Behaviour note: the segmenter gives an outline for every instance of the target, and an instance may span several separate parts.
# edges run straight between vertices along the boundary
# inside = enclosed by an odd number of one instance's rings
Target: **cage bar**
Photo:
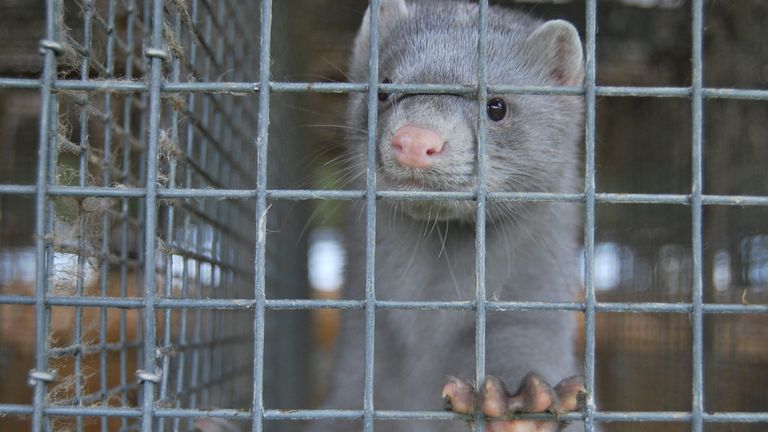
[[[596,122],[596,65],[597,4],[596,0],[587,0],[586,5],[586,53],[585,86],[586,90],[585,105],[585,178],[584,184],[585,196],[584,245],[584,288],[585,318],[584,322],[585,342],[584,353],[585,387],[587,391],[584,418],[586,432],[594,432],[596,404],[595,397],[595,376],[596,323],[595,267],[595,246],[596,172],[595,160]]]
[[[488,73],[487,69],[488,43],[488,0],[480,0],[478,18],[478,82],[477,99],[478,107],[477,128],[478,126],[476,177],[477,184],[475,201],[476,205],[475,272],[476,278],[475,301],[475,382],[479,384],[485,381],[486,373],[486,313],[487,305],[485,276],[486,262],[486,174],[486,165],[485,161],[487,134],[487,118],[484,107],[488,98]],[[485,416],[479,409],[475,415],[473,427],[475,431],[481,432],[485,431]]]
[[[0,194],[33,197],[35,204],[35,295],[0,295],[0,304],[35,307],[35,362],[29,376],[35,395],[28,405],[0,404],[0,415],[29,415],[34,431],[51,430],[53,417],[73,418],[76,431],[85,429],[85,417],[98,417],[100,430],[109,430],[112,419],[119,419],[121,429],[162,430],[189,429],[198,416],[237,420],[260,432],[268,421],[324,419],[362,420],[365,432],[374,431],[376,421],[427,420],[444,421],[467,420],[465,416],[446,412],[377,410],[374,398],[374,332],[376,310],[458,310],[475,312],[476,383],[485,379],[486,315],[489,311],[575,311],[585,313],[585,377],[589,396],[583,412],[561,415],[562,420],[582,420],[590,432],[601,422],[659,422],[690,423],[692,431],[701,432],[711,423],[768,423],[767,412],[705,412],[704,407],[704,316],[768,314],[768,304],[706,304],[703,294],[703,211],[706,206],[766,208],[768,196],[704,194],[703,187],[704,102],[717,99],[768,101],[768,89],[705,88],[703,80],[703,0],[691,0],[692,73],[690,87],[601,86],[597,84],[597,0],[586,0],[586,79],[583,87],[489,85],[487,74],[488,0],[479,0],[478,31],[478,73],[476,85],[412,84],[382,84],[378,77],[379,0],[371,0],[370,57],[368,83],[288,82],[273,80],[270,61],[281,54],[272,48],[273,1],[265,0],[245,10],[260,17],[258,50],[241,37],[250,27],[238,1],[193,0],[182,10],[179,2],[109,0],[106,11],[89,1],[77,1],[83,10],[81,42],[62,38],[60,1],[47,0],[41,79],[0,77],[0,90],[34,89],[40,92],[39,136],[34,184],[2,184]],[[475,300],[469,301],[386,301],[376,299],[375,280],[376,209],[378,200],[448,200],[474,201],[476,208]],[[478,103],[477,190],[470,192],[379,191],[376,186],[377,93],[386,92],[477,95]],[[265,406],[265,331],[267,311],[321,309],[358,310],[365,314],[365,375],[361,410],[280,410]],[[499,201],[584,203],[585,296],[583,302],[529,302],[495,301],[486,298],[485,273],[486,204]],[[488,192],[485,180],[486,117],[483,108],[488,94],[581,95],[586,101],[584,191],[579,193]],[[364,300],[275,299],[267,297],[268,273],[267,215],[273,201],[347,200],[365,202],[366,275]],[[692,324],[691,411],[610,412],[597,410],[595,398],[596,313],[658,313],[690,315]],[[356,92],[367,94],[368,146],[366,189],[358,190],[269,188],[267,163],[271,140],[269,125],[272,94],[327,94]],[[692,293],[690,302],[599,302],[595,292],[595,213],[598,204],[680,205],[691,209]],[[679,194],[616,193],[596,191],[596,99],[626,97],[691,99],[691,191]],[[103,232],[117,228],[117,237],[102,236],[97,253],[118,268],[118,293],[111,292],[108,265],[100,269],[98,296],[86,293],[87,241],[81,236],[74,247],[78,271],[74,295],[59,295],[51,291],[57,211],[55,199],[116,198],[116,212],[99,216]],[[68,143],[76,153],[78,175],[75,184],[57,184],[57,123],[62,95],[76,99],[80,143]],[[72,359],[75,379],[73,396],[58,405],[45,400],[53,377],[50,364],[61,358]],[[72,343],[53,347],[48,340],[53,307],[74,309]],[[71,43],[80,59],[79,77],[61,76],[56,58],[64,54],[64,41]],[[81,376],[88,356],[98,356],[98,389],[88,391]],[[98,341],[85,341],[84,310],[98,307]],[[242,289],[221,293],[200,277],[206,269]],[[89,182],[89,159],[95,149],[104,152],[99,185]],[[241,403],[228,381],[252,377],[245,403]],[[110,341],[107,334],[108,311],[119,309],[118,338]],[[222,353],[225,345],[254,355],[243,362],[229,362]],[[141,402],[132,407],[106,406],[112,395],[126,401],[137,390]],[[253,317],[253,327],[242,333],[227,312]],[[220,95],[258,95],[258,106]],[[178,142],[178,153],[163,155],[162,141]],[[99,144],[89,141],[89,129],[97,127],[104,131]],[[177,342],[178,359],[156,354]],[[125,36],[114,31],[118,15],[126,21]],[[255,144],[246,120],[258,117]],[[548,414],[516,415],[516,419],[552,419]],[[139,385],[128,366],[137,355]],[[258,79],[241,72],[258,62]],[[476,430],[483,431],[485,420],[480,413],[474,418]],[[256,149],[255,174],[245,155]],[[107,375],[111,366],[120,369],[116,383]],[[130,230],[140,230],[143,236],[131,245]],[[239,71],[219,81],[217,74],[228,69]],[[139,282],[133,293],[130,278],[136,269]],[[249,225],[244,237],[231,227]],[[105,48],[105,58],[98,58],[94,48]],[[168,34],[182,47],[169,46]],[[131,312],[143,320],[131,324]],[[83,218],[79,220],[81,233],[87,229]],[[135,133],[147,129],[146,139]],[[183,81],[184,72],[196,78]],[[104,41],[94,35],[104,31]],[[122,56],[124,70],[117,71]]]
[[[376,295],[375,287],[376,205],[376,166],[378,111],[379,73],[379,28],[380,4],[379,0],[370,0],[369,4],[370,22],[368,74],[367,117],[367,124],[366,193],[365,198],[366,220],[365,225],[366,233],[365,237],[366,245],[365,250],[366,256],[365,279],[365,330],[363,402],[363,432],[374,432],[374,368]]]
[[[704,335],[702,306],[703,302],[702,261],[702,207],[703,163],[702,158],[703,148],[703,99],[701,94],[703,78],[702,52],[703,36],[703,0],[693,0],[691,4],[692,8],[692,138],[691,222],[692,236],[692,307],[691,316],[693,337],[692,350],[692,410],[691,427],[693,432],[702,432],[704,428],[703,418],[704,404],[703,371],[703,343]]]
[[[256,227],[254,275],[255,291],[255,317],[253,325],[254,338],[252,424],[252,432],[262,432],[264,425],[264,381],[265,307],[266,297],[265,286],[266,266],[265,261],[266,245],[267,213],[268,209],[266,192],[267,184],[267,160],[269,124],[270,93],[267,89],[270,78],[270,67],[272,11],[272,0],[261,0],[260,22],[259,74],[262,91],[259,92],[258,137],[256,142],[257,162],[257,178],[256,182],[257,190],[255,217],[254,222]]]

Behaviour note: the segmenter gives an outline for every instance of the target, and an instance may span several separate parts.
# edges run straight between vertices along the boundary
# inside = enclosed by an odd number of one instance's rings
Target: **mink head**
[[[378,99],[377,147],[377,188],[387,190],[473,191],[477,188],[478,119],[481,113],[488,118],[485,161],[487,190],[495,192],[573,192],[577,183],[579,145],[582,133],[583,97],[578,95],[488,94],[488,100],[478,101],[476,92],[456,94],[413,94],[380,92]],[[433,2],[407,3],[402,0],[381,0],[379,18],[379,80],[384,83],[403,84],[456,84],[476,86],[478,81],[478,6],[461,2]],[[548,86],[580,86],[584,73],[581,42],[572,24],[558,20],[543,22],[502,8],[490,7],[488,17],[487,50],[487,80],[490,85]],[[474,220],[474,201],[406,201],[400,208],[415,219]],[[349,78],[356,82],[368,82],[370,14],[367,10],[353,47]],[[346,120],[353,130],[367,130],[367,93],[352,93]],[[364,173],[367,147],[364,133],[346,139],[351,160]],[[493,220],[515,211],[511,204],[490,203],[487,214]]]

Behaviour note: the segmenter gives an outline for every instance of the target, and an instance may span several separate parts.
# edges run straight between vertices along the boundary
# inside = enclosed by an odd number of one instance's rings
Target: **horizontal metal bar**
[[[101,390],[98,390],[88,394],[84,394],[78,401],[73,398],[69,400],[74,402],[62,401],[57,401],[58,405],[76,404],[89,405],[98,403],[105,399],[110,400],[112,396],[123,394],[137,390],[141,387],[139,383],[131,383],[123,387],[119,385],[108,389],[103,394]]]
[[[175,188],[177,189],[158,189],[159,198],[200,199],[254,199],[257,190],[247,189]],[[597,203],[612,204],[673,204],[688,205],[690,201],[690,194],[642,194],[620,193],[597,193],[596,198]],[[298,189],[294,190],[267,190],[268,199],[301,200],[352,200],[365,198],[366,192],[361,190],[323,190]],[[113,187],[97,187],[51,186],[48,194],[55,196],[83,196],[141,198],[146,195],[145,188]],[[518,202],[584,202],[584,194],[580,193],[516,192],[487,192],[487,199],[491,201]],[[476,194],[471,192],[413,191],[377,191],[377,198],[388,200],[474,200]],[[768,196],[702,195],[702,203],[706,205],[749,206],[768,206]],[[35,193],[35,185],[0,185],[0,195],[7,194],[30,195]]]
[[[196,309],[247,310],[253,308],[255,301],[250,299],[170,298],[157,298],[154,304],[156,308],[173,309]],[[314,299],[266,299],[266,309],[279,310],[339,309],[362,310],[365,306],[365,300],[342,299],[338,300]],[[114,297],[102,297],[48,296],[45,303],[52,306],[112,307],[117,308],[136,309],[143,308],[144,302],[142,298]],[[641,313],[690,313],[691,303],[643,303],[605,302],[596,304],[596,311],[610,313],[626,312]],[[474,301],[407,301],[377,300],[374,305],[378,309],[411,310],[474,310]],[[539,310],[584,311],[584,304],[576,302],[560,302],[556,303],[532,302],[487,301],[487,309],[493,312]],[[768,305],[718,304],[703,304],[704,313],[719,314],[753,314],[768,313]],[[35,301],[34,296],[2,295],[0,299],[0,304],[34,305]]]
[[[583,202],[585,198],[584,193],[558,193],[536,192],[488,192],[486,195],[486,199],[490,201],[517,202],[525,201],[530,202]]]
[[[607,86],[603,87],[596,87],[597,96],[608,97],[632,97],[687,98],[692,95],[692,89],[687,87],[616,87]],[[768,100],[768,90],[760,89],[741,89],[719,88],[706,88],[702,90],[702,96],[706,99],[723,99],[746,100]]]
[[[48,195],[63,196],[100,197],[119,197],[123,198],[142,197],[146,196],[146,190],[142,188],[114,187],[91,187],[69,186],[48,186]],[[30,194],[35,192],[35,186],[31,185],[0,185],[0,194]]]
[[[107,307],[129,309],[140,309],[144,308],[145,303],[143,298],[131,297],[97,297],[51,296],[46,298],[46,304],[53,306],[60,306]],[[187,308],[194,309],[215,309],[222,310],[226,309],[239,310],[251,309],[254,301],[245,299],[189,299],[167,298],[157,298],[154,303],[156,308],[179,309]],[[34,298],[26,296],[0,296],[0,304],[34,305]]]
[[[135,349],[141,346],[141,342],[112,342],[114,343],[94,344],[77,344],[60,347],[49,348],[49,355],[54,358],[62,358],[71,357],[81,353],[84,356],[105,352],[118,352],[124,350]]]
[[[359,190],[272,190],[267,190],[266,193],[268,199],[303,200],[311,200],[315,199],[330,200],[360,200],[365,198],[366,192]]]
[[[0,89],[39,89],[41,84],[39,79],[19,78],[8,78],[4,77],[0,79]]]
[[[604,422],[689,422],[693,416],[688,412],[595,412],[595,419]],[[755,423],[768,422],[768,412],[724,412],[720,413],[714,412],[703,413],[702,418],[705,422],[712,423]]]
[[[171,93],[223,93],[242,94],[259,92],[259,82],[181,82],[163,84],[160,91]],[[54,90],[128,92],[148,92],[148,86],[144,81],[112,80],[57,80],[53,86]],[[596,95],[604,97],[635,97],[686,98],[691,96],[693,90],[689,87],[644,87],[622,86],[597,86]],[[336,93],[367,92],[368,83],[284,82],[270,82],[270,89],[274,92],[299,93]],[[476,92],[476,85],[424,84],[381,84],[381,90],[389,92],[412,93],[429,93],[436,94],[445,93],[472,94]],[[488,88],[489,93],[502,94],[562,94],[579,95],[584,94],[583,88],[578,87],[491,85]],[[768,89],[703,88],[702,94],[705,99],[768,100]],[[39,80],[22,78],[0,78],[0,89],[38,89],[40,85]]]
[[[660,194],[636,194],[614,193],[595,193],[595,201],[599,203],[622,204],[677,204],[688,205],[690,201],[690,195]]]
[[[0,195],[31,195],[35,193],[36,189],[36,185],[22,185],[6,184],[2,184],[0,187]]]
[[[423,311],[434,310],[475,310],[475,301],[398,301],[376,300],[375,305],[376,309],[394,309],[398,310],[402,309],[411,310],[419,310]]]
[[[689,313],[692,309],[691,303],[668,303],[604,302],[595,304],[595,310],[599,312],[612,313]],[[584,304],[575,302],[552,303],[538,302],[518,302],[488,301],[488,311],[507,311],[540,310],[584,311]],[[714,314],[737,314],[764,313],[768,312],[768,305],[719,304],[703,304],[703,312]]]
[[[327,309],[358,310],[364,309],[365,304],[365,300],[336,300],[314,299],[267,299],[265,305],[268,309],[283,310]]]
[[[717,195],[702,195],[702,205],[722,205],[745,206],[763,206],[768,205],[768,196],[739,196]]]
[[[670,98],[685,98],[690,96],[692,91],[687,87],[643,87],[621,86],[605,86],[601,87],[596,87],[596,95],[604,97],[647,97]]]
[[[222,260],[213,256],[202,253],[192,250],[183,248],[182,246],[175,244],[170,245],[166,245],[167,249],[166,253],[169,255],[174,255],[199,262],[209,264],[215,267],[219,267],[222,269],[234,272],[236,274],[247,275],[249,270],[243,267],[240,267],[228,262]],[[234,233],[231,237],[235,238]],[[162,269],[158,269],[159,272]]]
[[[702,96],[706,99],[726,99],[749,100],[768,100],[768,90],[756,89],[741,89],[719,88],[702,88]]]
[[[269,409],[264,412],[264,420],[331,420],[335,419],[350,420],[362,419],[363,410],[291,410]],[[602,422],[688,422],[691,418],[691,412],[680,412],[651,411],[647,412],[595,412],[595,420]],[[142,412],[139,408],[84,406],[50,406],[43,409],[45,414],[51,416],[98,416],[136,418],[141,417]],[[233,420],[249,420],[252,412],[232,409],[216,409],[212,410],[171,408],[160,408],[153,411],[153,416],[165,418],[193,418],[200,417],[223,418]],[[402,420],[438,420],[442,421],[469,420],[469,416],[443,411],[410,411],[383,410],[374,412],[374,419],[387,421]],[[759,423],[768,422],[768,412],[717,412],[703,414],[703,421],[711,423]],[[11,404],[0,404],[0,414],[9,415],[29,415],[34,407],[29,405]],[[554,418],[552,414],[519,414],[512,417],[519,419],[545,420]],[[558,420],[569,421],[582,420],[581,413],[569,413],[558,416]]]

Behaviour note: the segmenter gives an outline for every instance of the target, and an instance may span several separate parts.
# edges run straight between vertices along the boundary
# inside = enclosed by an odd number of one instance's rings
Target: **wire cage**
[[[253,405],[253,387],[281,381],[265,400],[278,405],[282,396],[301,394],[295,386],[305,369],[299,356],[292,363],[284,353],[303,345],[301,320],[273,317],[270,330],[290,331],[294,336],[270,344],[270,353],[264,354],[264,311],[265,285],[278,296],[297,297],[306,290],[303,247],[301,242],[278,254],[263,251],[266,227],[301,219],[301,206],[273,205],[267,215],[266,187],[268,92],[253,96],[262,85],[269,86],[269,50],[251,42],[250,37],[258,39],[259,5],[230,2],[55,1],[46,2],[46,33],[40,44],[45,61],[40,81],[4,79],[4,88],[41,88],[39,139],[35,185],[4,185],[2,193],[35,196],[35,293],[14,292],[0,300],[10,316],[35,317],[31,333],[18,338],[36,352],[29,379],[36,386],[29,406],[3,406],[1,412],[31,416],[32,430],[72,430],[191,429],[202,408],[219,407],[247,409]],[[279,174],[288,175],[294,168],[285,158],[301,146],[288,142],[271,160],[271,186],[281,185]],[[269,47],[270,4],[265,4],[264,47]],[[236,97],[218,83],[224,79],[235,84]],[[269,137],[273,146],[280,144],[279,132]],[[270,234],[270,241],[282,242],[280,232]],[[170,410],[167,417],[156,410]],[[168,86],[181,85],[168,93]]]
[[[0,185],[0,196],[29,199],[34,210],[34,291],[7,289],[0,294],[0,310],[21,328],[11,341],[29,352],[29,403],[0,403],[0,417],[19,419],[33,430],[193,430],[204,419],[225,419],[243,430],[292,430],[278,421],[339,418],[363,420],[363,430],[374,430],[374,420],[455,420],[463,417],[448,412],[377,411],[373,393],[375,311],[379,309],[417,310],[460,309],[475,313],[476,381],[484,379],[486,312],[547,309],[583,312],[583,356],[586,387],[594,395],[598,378],[598,315],[675,315],[691,321],[670,343],[689,348],[689,405],[683,410],[605,411],[590,397],[583,411],[562,418],[585,421],[585,430],[594,431],[602,423],[621,422],[646,426],[670,422],[700,432],[720,423],[755,425],[768,422],[768,411],[705,410],[708,350],[733,339],[741,327],[727,318],[767,316],[766,304],[706,299],[708,257],[702,216],[707,208],[764,209],[768,201],[763,191],[704,193],[704,102],[728,100],[766,102],[768,90],[705,87],[703,49],[705,0],[690,0],[690,76],[685,86],[610,86],[597,83],[598,1],[578,3],[584,22],[586,77],[585,86],[548,88],[489,85],[482,66],[474,86],[380,84],[377,74],[377,13],[372,13],[371,72],[367,83],[298,82],[274,78],[290,72],[301,55],[285,54],[300,47],[299,31],[284,18],[289,2],[220,0],[45,0],[45,32],[40,41],[43,67],[39,78],[0,78],[0,90],[39,92],[39,114],[34,174],[29,182],[13,181]],[[306,237],[301,233],[311,201],[358,201],[364,205],[367,274],[375,274],[376,201],[391,200],[471,200],[477,207],[477,274],[484,274],[486,226],[484,207],[494,201],[581,202],[584,210],[584,301],[568,303],[499,302],[487,297],[480,277],[474,301],[377,301],[374,278],[368,277],[364,299],[309,299],[305,270]],[[583,191],[573,194],[490,192],[485,189],[483,163],[478,164],[479,188],[471,193],[377,191],[375,179],[377,94],[381,91],[477,94],[482,107],[488,93],[584,95],[586,103]],[[598,100],[627,97],[683,100],[690,112],[689,180],[680,193],[634,193],[598,191],[596,159]],[[662,205],[688,208],[686,251],[665,249],[685,270],[687,291],[662,301],[597,296],[595,268],[603,250],[596,242],[596,208],[607,205]],[[308,152],[304,137],[284,125],[286,97],[362,92],[368,95],[368,173],[366,190],[293,188],[291,180],[302,175],[296,156]],[[361,410],[282,410],[286,407],[308,407],[308,310],[357,309],[365,314],[365,382]],[[739,243],[749,272],[765,269],[765,237],[753,236]],[[478,58],[485,60],[488,0],[480,0]],[[484,153],[486,125],[480,116],[477,155]],[[764,342],[757,339],[738,347],[763,361],[752,346]],[[723,318],[716,328],[705,322]],[[642,326],[663,325],[647,319]],[[626,256],[618,246],[612,256]],[[375,12],[380,0],[369,1]]]

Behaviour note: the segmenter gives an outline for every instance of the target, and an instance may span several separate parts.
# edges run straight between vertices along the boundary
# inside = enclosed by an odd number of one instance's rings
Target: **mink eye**
[[[379,101],[383,102],[387,101],[389,97],[389,93],[388,93],[381,91],[378,93],[378,97]],[[391,82],[389,78],[385,78],[382,82],[382,84],[391,84]]]
[[[500,98],[493,98],[488,101],[486,108],[488,117],[492,120],[496,122],[501,121],[505,117],[507,112],[507,108],[506,104],[504,100]]]

